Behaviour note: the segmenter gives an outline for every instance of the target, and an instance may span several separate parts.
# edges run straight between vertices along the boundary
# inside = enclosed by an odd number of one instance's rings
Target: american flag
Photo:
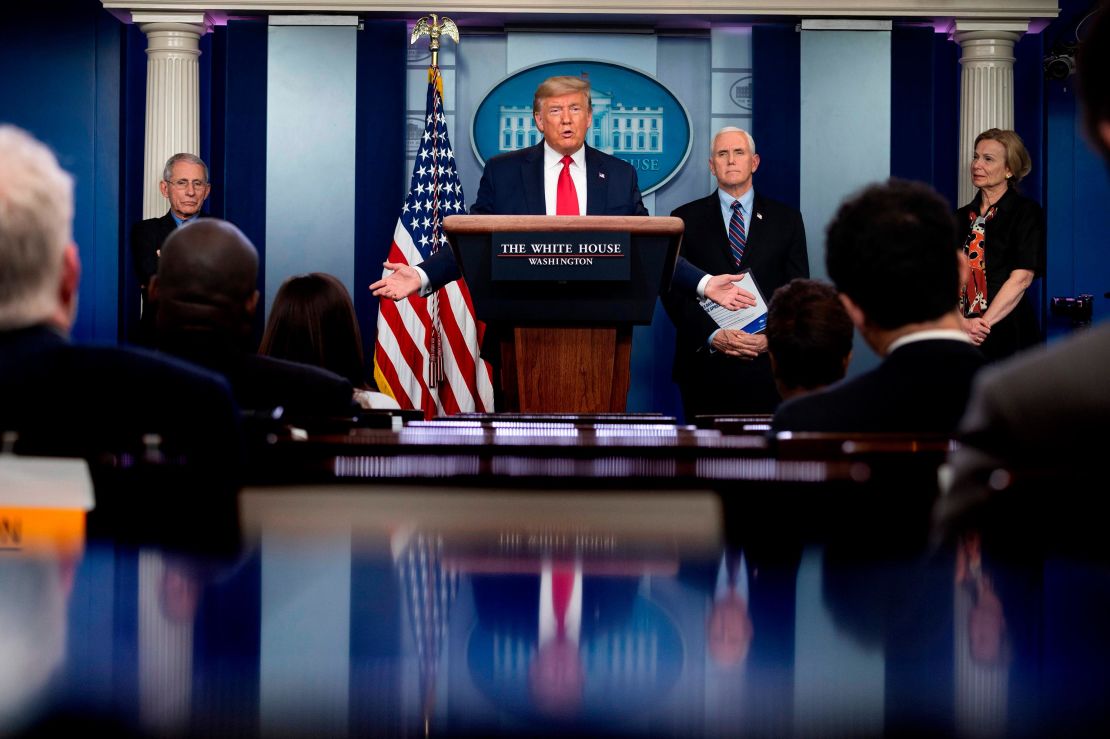
[[[415,295],[397,303],[383,298],[379,304],[374,374],[379,389],[397,400],[402,408],[422,408],[426,418],[463,412],[493,412],[492,374],[488,364],[480,359],[478,352],[485,326],[476,320],[471,295],[463,280],[457,280],[424,299]],[[439,249],[450,249],[441,221],[448,215],[465,213],[464,197],[447,131],[442,99],[442,83],[437,66],[429,70],[425,127],[411,177],[409,191],[397,223],[388,261],[416,265]]]

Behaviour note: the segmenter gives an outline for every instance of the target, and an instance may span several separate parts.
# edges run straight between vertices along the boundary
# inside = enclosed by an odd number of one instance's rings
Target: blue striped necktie
[[[739,266],[743,257],[746,244],[746,232],[744,220],[741,211],[741,203],[737,200],[732,203],[731,207],[733,212],[730,220],[728,237],[732,254],[737,266]]]

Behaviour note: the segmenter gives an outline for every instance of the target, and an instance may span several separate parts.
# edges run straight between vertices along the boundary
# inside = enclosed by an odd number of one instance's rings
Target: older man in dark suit
[[[177,228],[200,217],[201,209],[210,192],[207,164],[197,156],[187,153],[179,153],[170,157],[165,164],[159,190],[170,206],[165,215],[136,222],[132,227],[130,241],[134,270],[139,282],[142,298],[142,307],[139,327],[132,338],[138,343],[152,345],[156,308],[150,304],[149,283],[157,271],[161,247],[170,234]]]
[[[525,215],[593,215],[632,216],[648,215],[640,194],[635,170],[628,163],[584,144],[593,119],[589,82],[575,76],[548,77],[536,90],[533,105],[535,123],[545,140],[534,146],[492,158],[486,165],[471,214]],[[442,249],[418,266],[387,262],[383,266],[395,272],[370,286],[375,296],[398,300],[418,292],[425,295],[462,276],[450,250]],[[707,297],[732,310],[750,304],[749,296],[733,287],[734,274],[712,276],[681,258],[675,269],[673,289],[684,294]]]
[[[776,289],[795,278],[809,276],[805,230],[799,211],[755,192],[752,179],[760,163],[751,134],[735,127],[725,127],[714,136],[708,165],[719,186],[708,196],[679,207],[671,214],[685,221],[682,253],[693,265],[712,273],[749,271],[767,301]],[[681,391],[687,421],[699,414],[724,413],[771,413],[779,401],[767,353],[767,340],[763,334],[720,328],[696,302],[672,289],[663,302],[678,332],[673,375]]]
[[[925,184],[891,180],[884,184],[871,186],[842,204],[827,233],[827,268],[850,318],[871,348],[884,359],[878,367],[859,376],[783,404],[773,419],[774,431],[877,432],[953,433],[967,403],[973,377],[985,360],[961,328],[957,306],[958,285],[969,267],[955,248],[955,224],[946,201]]]

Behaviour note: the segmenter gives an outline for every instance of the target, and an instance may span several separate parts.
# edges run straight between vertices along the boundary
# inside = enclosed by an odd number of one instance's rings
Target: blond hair
[[[538,116],[541,112],[542,101],[549,98],[580,92],[585,95],[587,110],[592,110],[592,103],[590,82],[580,77],[572,76],[556,76],[545,79],[537,88],[533,100],[533,113]]]
[[[1005,164],[1012,174],[1013,183],[1019,183],[1032,169],[1031,158],[1020,136],[1014,130],[1004,130],[996,128],[991,128],[979,134],[974,141],[974,147],[984,140],[992,140],[1001,144],[1006,152],[1005,159]]]

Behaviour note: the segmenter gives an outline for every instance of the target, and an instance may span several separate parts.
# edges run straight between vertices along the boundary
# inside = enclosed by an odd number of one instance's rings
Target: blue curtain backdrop
[[[388,255],[396,223],[406,194],[405,171],[405,96],[407,29],[403,22],[366,23],[358,37],[357,60],[356,180],[354,298],[367,360],[371,361],[376,332],[377,300],[366,287],[381,276],[381,265]]]

